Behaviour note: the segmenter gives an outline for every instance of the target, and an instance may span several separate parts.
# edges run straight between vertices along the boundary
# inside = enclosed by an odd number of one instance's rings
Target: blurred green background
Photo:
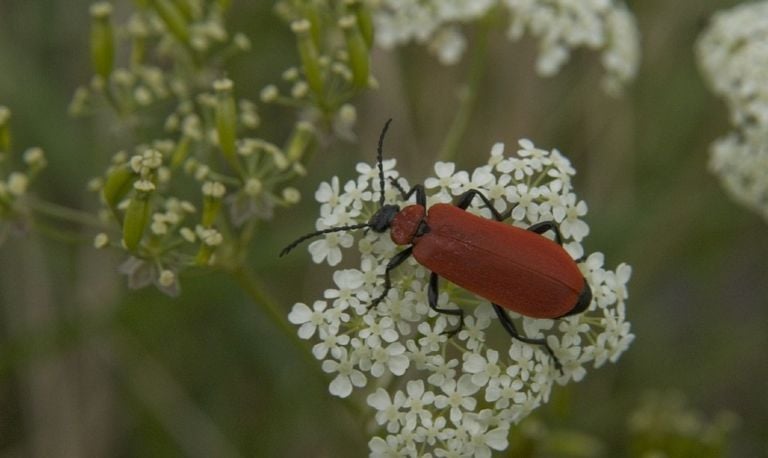
[[[628,313],[637,339],[618,364],[591,371],[583,382],[555,390],[553,401],[536,415],[546,427],[600,444],[585,455],[621,456],[630,455],[629,418],[648,392],[682,391],[692,408],[711,418],[726,410],[741,418],[728,440],[727,457],[768,456],[768,226],[760,217],[732,202],[706,168],[709,143],[729,130],[725,106],[706,89],[695,64],[692,45],[713,12],[738,2],[709,0],[647,0],[630,2],[642,30],[643,55],[638,79],[622,99],[611,99],[599,89],[600,68],[597,56],[581,51],[557,76],[544,80],[534,73],[535,43],[509,43],[501,30],[492,34],[488,66],[477,106],[461,145],[460,165],[472,168],[485,160],[493,142],[504,141],[510,149],[521,136],[532,139],[539,147],[560,149],[570,157],[578,171],[576,190],[589,203],[587,251],[603,251],[610,268],[623,261],[633,266]],[[120,258],[92,249],[88,233],[83,244],[66,244],[32,234],[0,246],[0,457],[161,456],[354,457],[367,455],[367,437],[342,403],[333,397],[291,341],[226,276],[182,277],[183,294],[174,301],[151,289],[128,292],[115,270]],[[116,147],[98,120],[72,120],[66,113],[73,89],[90,79],[88,47],[88,0],[0,0],[0,104],[11,107],[16,149],[40,145],[50,160],[37,191],[46,198],[74,207],[95,208],[95,197],[85,191],[86,180],[101,173]],[[356,161],[373,159],[377,133],[388,116],[396,119],[387,141],[390,156],[397,157],[402,174],[417,182],[429,174],[456,105],[454,94],[466,78],[468,61],[445,69],[421,47],[407,47],[396,53],[376,52],[372,65],[381,87],[358,99],[358,143],[334,143],[323,157],[316,157],[301,187],[304,202],[288,211],[279,211],[255,242],[250,263],[287,314],[294,301],[313,301],[330,283],[330,277],[304,253],[278,260],[278,249],[312,227],[317,210],[311,199],[318,183],[335,174],[352,177]],[[270,1],[235,2],[230,30],[244,31],[253,41],[253,50],[228,68],[241,96],[257,99],[259,90],[297,60],[291,31],[272,13]],[[264,131],[282,139],[293,123],[292,113],[270,107],[261,110]],[[578,456],[540,446],[515,452],[525,456]]]

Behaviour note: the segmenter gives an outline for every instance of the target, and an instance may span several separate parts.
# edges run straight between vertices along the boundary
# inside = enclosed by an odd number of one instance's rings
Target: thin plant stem
[[[33,211],[46,216],[81,225],[90,226],[104,231],[110,227],[97,217],[89,213],[75,209],[63,206],[50,202],[33,198],[29,198],[27,202],[29,206]]]
[[[230,273],[254,303],[262,307],[270,318],[278,327],[296,346],[309,367],[314,368],[313,372],[322,385],[327,386],[329,382],[328,375],[323,372],[317,359],[313,356],[304,342],[298,337],[296,329],[286,318],[286,314],[266,290],[263,284],[247,266],[241,265],[230,271]],[[344,403],[352,416],[357,419],[362,418],[364,413],[359,405],[349,398],[343,398]],[[362,424],[363,430],[366,424]]]
[[[478,96],[487,65],[488,51],[488,37],[491,27],[491,21],[487,18],[479,22],[473,46],[471,51],[472,59],[470,66],[468,80],[460,90],[458,96],[459,104],[446,137],[441,147],[438,158],[442,161],[451,161],[455,160],[469,124],[471,116],[475,109]]]

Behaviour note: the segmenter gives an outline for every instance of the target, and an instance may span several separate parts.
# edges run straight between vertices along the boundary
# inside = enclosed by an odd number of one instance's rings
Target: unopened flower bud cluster
[[[331,122],[336,134],[343,138],[354,139],[353,128],[356,120],[355,109],[349,102],[354,95],[376,84],[370,70],[370,54],[373,41],[373,21],[370,6],[364,0],[347,0],[338,2],[307,2],[303,4],[284,1],[278,3],[277,10],[289,24],[296,38],[300,65],[290,67],[282,73],[282,83],[266,85],[260,92],[261,101],[290,107],[303,107],[308,118],[318,118]]]
[[[768,221],[768,46],[768,1],[742,4],[728,10],[716,13],[697,43],[697,54],[701,70],[713,91],[725,100],[730,111],[730,117],[735,130],[714,142],[711,148],[710,169],[719,176],[724,187],[737,201],[759,213]]]
[[[249,39],[241,33],[231,34],[224,25],[224,3],[212,0],[190,2],[148,2],[131,13],[123,23],[115,24],[112,6],[106,2],[94,3],[91,8],[91,52],[95,75],[90,84],[77,89],[70,107],[72,113],[78,115],[92,112],[95,103],[105,102],[122,115],[132,113],[174,98],[183,98],[196,91],[201,83],[206,86],[211,79],[191,78],[187,74],[191,62],[222,61],[251,49]],[[120,43],[130,50],[126,65],[116,65],[115,60],[116,49]],[[166,66],[169,61],[179,64],[169,70]]]
[[[562,374],[544,348],[519,342],[504,332],[488,302],[446,281],[440,283],[439,307],[465,309],[464,329],[451,339],[445,333],[457,325],[456,317],[439,314],[428,306],[427,291],[429,272],[411,258],[392,272],[393,287],[379,305],[370,309],[370,302],[382,292],[384,271],[388,261],[401,249],[390,240],[389,233],[359,232],[332,232],[308,245],[313,261],[339,267],[353,252],[352,259],[333,273],[333,285],[315,302],[295,304],[289,316],[301,338],[314,341],[312,352],[332,378],[329,389],[335,396],[348,397],[359,391],[373,411],[378,433],[370,442],[371,456],[490,456],[491,450],[505,450],[509,428],[548,400],[553,384],[564,384],[584,378],[588,369],[616,361],[634,339],[624,311],[631,268],[623,263],[614,269],[606,267],[602,253],[589,253],[580,267],[595,296],[587,312],[557,320],[533,319],[510,313],[526,337],[545,338],[562,364]],[[548,219],[557,222],[565,239],[564,247],[574,259],[584,256],[582,242],[590,230],[584,219],[588,206],[575,195],[571,180],[576,171],[561,153],[537,148],[529,141],[521,140],[516,155],[505,155],[503,144],[494,145],[487,164],[470,172],[457,170],[453,163],[437,162],[434,176],[425,179],[429,205],[451,201],[470,188],[482,191],[500,212],[512,207],[510,224],[523,228]],[[321,206],[316,230],[364,222],[378,209],[379,183],[377,166],[360,163],[357,177],[342,183],[337,177],[321,185],[314,196]],[[399,191],[387,185],[385,201],[403,206]],[[387,179],[399,177],[392,159],[383,162]],[[486,207],[472,206],[467,210],[487,218],[492,216]]]
[[[413,41],[427,45],[444,64],[453,64],[460,60],[467,45],[462,27],[464,23],[477,22],[487,15],[497,16],[509,14],[508,37],[515,41],[528,34],[538,40],[540,54],[536,65],[538,73],[544,76],[554,75],[568,61],[573,50],[584,48],[600,52],[605,75],[603,84],[606,91],[615,94],[634,78],[639,62],[640,49],[638,28],[634,17],[621,0],[585,1],[557,0],[466,0],[452,1],[434,0],[420,1],[382,0],[374,12],[377,45],[387,49]]]
[[[47,163],[44,152],[40,147],[33,147],[26,150],[18,157],[14,155],[11,142],[11,110],[4,106],[0,106],[0,244],[4,241],[12,226],[22,224],[25,211],[24,199],[30,185],[42,169],[46,167]]]
[[[324,117],[306,116],[287,137],[274,142],[255,134],[262,122],[259,107],[255,102],[237,97],[238,87],[232,80],[220,77],[225,60],[251,47],[246,36],[228,32],[224,24],[225,2],[210,0],[191,2],[151,2],[137,6],[122,26],[113,25],[113,7],[101,1],[91,8],[91,53],[95,75],[91,85],[76,92],[72,110],[82,113],[103,101],[131,126],[159,124],[164,128],[163,136],[114,155],[111,164],[102,177],[91,181],[90,189],[101,193],[104,219],[114,224],[115,231],[96,234],[94,245],[101,248],[111,246],[126,250],[130,257],[120,270],[128,276],[131,288],[153,284],[169,294],[178,294],[178,274],[191,266],[226,266],[231,260],[221,258],[221,253],[240,253],[246,248],[237,244],[252,237],[240,237],[240,231],[253,231],[253,221],[272,219],[275,207],[295,205],[302,196],[289,182],[306,174],[302,163],[317,144],[316,121],[333,121],[350,131],[355,119],[354,110],[344,102],[354,93],[326,93],[322,100],[296,87],[294,92],[322,109]],[[116,65],[115,50],[120,42],[130,51],[126,65]],[[304,65],[286,73],[285,78],[299,83]],[[291,108],[306,113],[309,105],[293,104]],[[297,34],[297,41],[307,42],[306,31]],[[334,35],[342,36],[339,26],[332,26]],[[327,79],[328,87],[338,88],[336,82]]]

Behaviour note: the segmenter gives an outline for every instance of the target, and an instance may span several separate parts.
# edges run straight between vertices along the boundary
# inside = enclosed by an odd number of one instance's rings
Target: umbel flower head
[[[488,301],[447,282],[441,283],[438,306],[445,309],[465,309],[464,328],[453,336],[446,332],[458,325],[458,317],[436,313],[428,304],[429,271],[411,258],[391,272],[392,287],[376,307],[369,306],[384,290],[384,272],[388,261],[400,251],[387,234],[361,230],[332,232],[308,245],[313,261],[339,267],[332,275],[333,285],[324,291],[323,297],[309,304],[296,303],[288,317],[302,338],[314,342],[312,352],[332,379],[328,389],[334,396],[349,397],[358,389],[373,409],[377,432],[369,443],[371,456],[490,456],[492,450],[506,450],[509,428],[548,400],[553,385],[582,380],[588,367],[598,368],[608,361],[615,362],[634,339],[624,310],[631,267],[622,263],[614,270],[606,269],[601,252],[587,255],[579,266],[594,295],[585,313],[556,320],[534,319],[511,313],[525,337],[545,340],[563,367],[559,370],[545,348],[512,339],[498,323]],[[453,163],[437,162],[434,176],[426,179],[427,206],[447,201],[472,188],[484,193],[500,213],[511,208],[510,224],[524,228],[538,222],[550,220],[559,223],[567,252],[575,259],[584,255],[581,243],[590,231],[583,219],[588,207],[573,192],[571,180],[576,171],[560,152],[536,148],[529,140],[521,140],[515,156],[504,155],[504,144],[494,144],[487,163],[472,171],[459,171]],[[343,183],[336,177],[320,185],[315,196],[321,207],[315,228],[319,230],[346,225],[364,224],[379,209],[380,179],[377,166],[363,163],[357,165],[358,176]],[[381,163],[387,180],[397,178],[404,189],[410,187],[396,170],[394,158]],[[386,185],[384,200],[387,204],[403,204],[399,190]],[[492,215],[486,207],[471,206],[466,210],[487,218]]]
[[[710,169],[719,176],[726,190],[739,202],[759,213],[768,221],[768,45],[768,2],[747,3],[715,14],[710,24],[698,41],[696,50],[701,71],[714,92],[725,100],[730,111],[730,118],[737,130],[715,141],[711,148]]]
[[[640,52],[638,28],[633,15],[621,0],[574,1],[567,0],[380,0],[374,14],[377,44],[386,49],[412,41],[427,44],[444,65],[458,62],[466,47],[466,39],[461,30],[461,24],[476,21],[487,15],[499,15],[495,10],[505,9],[509,16],[508,35],[511,40],[518,40],[527,33],[539,41],[539,57],[536,65],[538,73],[544,76],[554,75],[569,60],[572,49],[584,48],[601,52],[601,61],[606,73],[603,84],[606,91],[615,95],[634,78],[638,67]]]

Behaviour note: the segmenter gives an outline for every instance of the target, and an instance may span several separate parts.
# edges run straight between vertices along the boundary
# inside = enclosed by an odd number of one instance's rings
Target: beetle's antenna
[[[337,227],[321,230],[305,235],[299,238],[287,246],[281,251],[279,256],[281,257],[287,254],[297,246],[303,242],[314,237],[325,234],[333,232],[348,230],[353,230],[362,228],[366,227],[370,227],[370,223],[360,223],[362,224],[357,224]]]
[[[384,190],[384,184],[383,155],[383,140],[392,120],[391,118],[386,121],[381,133],[378,144],[377,153],[377,160],[379,171],[380,193],[380,206],[383,207],[385,199]]]

